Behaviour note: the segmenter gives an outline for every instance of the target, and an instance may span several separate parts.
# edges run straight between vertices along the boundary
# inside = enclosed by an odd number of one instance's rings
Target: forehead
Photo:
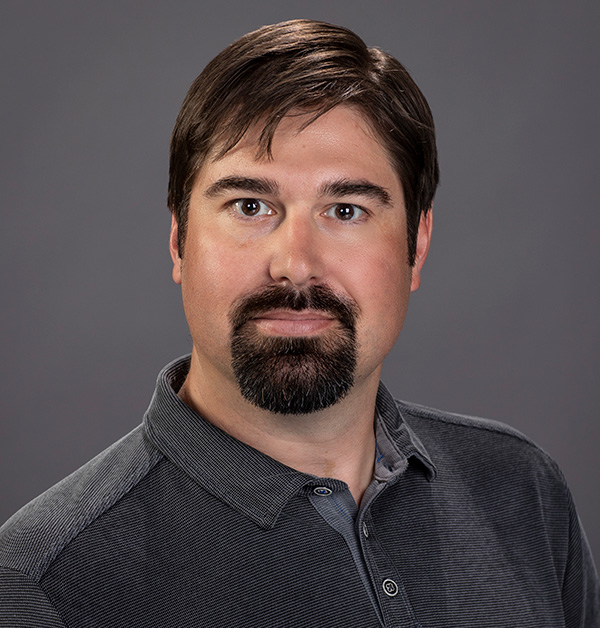
[[[273,134],[269,152],[264,150],[261,140],[265,125],[262,121],[252,126],[238,143],[226,152],[219,145],[213,149],[201,167],[196,180],[223,176],[229,169],[275,170],[279,169],[289,177],[296,172],[300,177],[306,175],[327,177],[331,170],[330,176],[375,179],[402,187],[396,168],[386,146],[363,113],[354,107],[340,105],[317,117],[312,113],[293,111],[282,118]]]

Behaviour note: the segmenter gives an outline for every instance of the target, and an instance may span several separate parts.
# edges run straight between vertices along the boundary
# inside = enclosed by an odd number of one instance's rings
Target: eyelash
[[[242,218],[249,219],[259,216],[271,215],[275,212],[265,202],[259,199],[250,197],[235,199],[228,204],[231,209]],[[329,207],[323,214],[336,219],[337,217],[340,222],[359,222],[369,214],[362,206],[351,203],[336,203]],[[344,208],[353,208],[353,214],[350,219],[346,220],[330,214],[343,207]],[[243,203],[248,203],[258,205],[257,213],[251,214],[247,214],[243,212],[241,207]],[[259,214],[262,209],[266,209],[266,212]],[[358,214],[356,217],[354,214]]]

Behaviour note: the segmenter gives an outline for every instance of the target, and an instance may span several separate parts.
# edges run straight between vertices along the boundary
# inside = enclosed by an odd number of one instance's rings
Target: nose
[[[277,283],[289,283],[299,288],[317,282],[322,278],[323,264],[318,227],[310,216],[295,215],[290,211],[285,218],[271,234],[271,254],[269,272],[273,281]]]

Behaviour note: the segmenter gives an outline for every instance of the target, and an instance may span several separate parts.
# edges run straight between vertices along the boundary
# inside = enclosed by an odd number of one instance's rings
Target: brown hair
[[[279,122],[289,112],[301,110],[313,113],[308,124],[335,106],[343,104],[355,107],[371,125],[385,147],[403,185],[407,214],[409,264],[414,264],[417,231],[421,214],[429,211],[439,179],[433,117],[424,96],[403,66],[392,56],[376,48],[368,48],[356,34],[345,28],[311,20],[293,20],[263,27],[242,37],[231,44],[211,61],[192,84],[177,118],[171,141],[168,205],[178,222],[179,250],[183,255],[189,202],[194,179],[208,155],[218,159],[235,146],[252,126],[260,122],[263,126],[258,147],[259,155],[270,155],[271,140]]]

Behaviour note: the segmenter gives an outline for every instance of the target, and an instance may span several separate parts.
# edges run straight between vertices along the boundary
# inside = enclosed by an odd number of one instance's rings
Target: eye
[[[363,216],[366,212],[357,205],[344,203],[337,203],[325,212],[325,215],[336,218],[343,221],[353,221]]]
[[[251,217],[261,215],[267,215],[273,212],[272,211],[267,204],[260,200],[251,198],[235,200],[231,205],[236,212],[244,216]]]

